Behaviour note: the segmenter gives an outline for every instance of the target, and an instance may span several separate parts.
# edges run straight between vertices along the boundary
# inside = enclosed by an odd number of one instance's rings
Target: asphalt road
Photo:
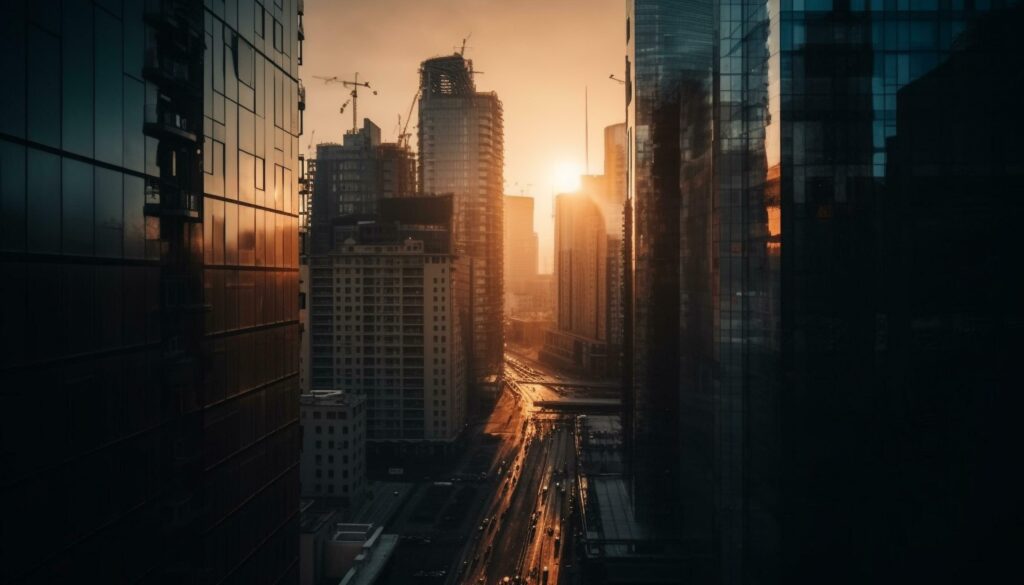
[[[467,543],[451,583],[474,584],[502,583],[506,576],[514,583],[543,583],[545,567],[548,572],[546,583],[558,583],[561,551],[574,530],[567,522],[573,492],[576,462],[571,422],[558,416],[537,412],[533,400],[549,399],[550,389],[528,383],[540,379],[550,380],[553,376],[513,357],[506,359],[505,375],[508,389],[503,398],[514,398],[520,412],[509,419],[520,420],[517,436],[508,438],[496,460],[494,493],[481,514],[479,524]]]

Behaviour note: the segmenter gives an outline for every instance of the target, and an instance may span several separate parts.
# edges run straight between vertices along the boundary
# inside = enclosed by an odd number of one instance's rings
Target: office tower
[[[366,400],[362,397],[348,392],[320,390],[301,395],[299,408],[302,440],[301,469],[301,495],[305,498],[326,498],[345,507],[359,506],[367,490],[366,477]]]
[[[500,376],[503,356],[502,297],[503,124],[501,103],[496,94],[476,91],[471,62],[456,54],[424,61],[421,66],[419,117],[419,186],[425,192],[454,194],[457,267],[456,265],[456,305],[465,333],[470,379],[474,384],[492,376]]]
[[[538,250],[538,236],[534,229],[534,201],[533,197],[504,195],[503,225],[504,271],[505,311],[509,312],[511,308],[511,297],[515,294],[526,294],[537,276]]]
[[[354,218],[336,223],[336,244],[326,267],[314,266],[313,326],[311,343],[313,356],[312,378],[314,387],[332,386],[367,398],[367,440],[378,443],[419,443],[426,449],[446,450],[462,429],[465,418],[465,365],[454,301],[454,257],[451,251],[451,196],[386,199],[374,221]],[[318,311],[325,302],[333,305],[333,319],[329,328],[318,328]],[[322,295],[316,289],[317,277],[331,284]]]
[[[4,528],[0,582],[292,582],[298,553],[297,225],[296,176],[301,100],[298,71],[301,2],[227,4],[169,0],[161,2],[5,2],[0,40],[5,80],[0,86],[0,178],[2,217],[0,262],[4,272],[0,398],[3,468],[0,492]]]
[[[633,331],[631,395],[626,409],[631,425],[624,430],[638,518],[660,526],[665,540],[675,537],[687,541],[692,533],[703,536],[712,501],[702,493],[693,493],[698,482],[680,483],[681,467],[702,465],[711,444],[684,442],[681,435],[706,419],[694,416],[708,407],[701,404],[683,405],[679,371],[684,368],[680,354],[681,303],[695,300],[681,298],[679,289],[680,249],[680,169],[678,93],[701,90],[710,67],[712,32],[711,2],[695,3],[689,8],[678,3],[637,0],[631,4],[627,22],[627,73],[636,76],[626,82],[631,87],[628,132],[632,148],[633,215],[631,253],[633,287],[627,291],[634,310],[626,317]],[[691,546],[692,554],[703,559],[710,558],[707,552]],[[683,38],[687,39],[685,46],[671,42]],[[679,420],[684,415],[695,420]]]
[[[603,211],[585,190],[581,193],[558,195],[555,199],[554,268],[555,290],[555,327],[545,333],[545,344],[539,355],[542,361],[564,369],[571,369],[594,375],[608,375],[608,288],[607,269],[609,240]],[[602,187],[600,182],[590,181]]]
[[[630,116],[635,190],[634,482],[637,511],[677,545],[688,576],[703,583],[804,582],[843,566],[835,581],[908,580],[954,582],[990,579],[1009,568],[1007,548],[1017,508],[1007,505],[1020,485],[1004,475],[1019,434],[1006,414],[1018,403],[1012,356],[1021,353],[1021,271],[1000,269],[1018,263],[1022,244],[1009,237],[1022,202],[1002,194],[1021,191],[1024,154],[1013,138],[1024,125],[1017,101],[1021,79],[1021,9],[1009,3],[911,3],[914,8],[852,2],[689,4],[636,0],[629,10],[629,66],[635,70]]]

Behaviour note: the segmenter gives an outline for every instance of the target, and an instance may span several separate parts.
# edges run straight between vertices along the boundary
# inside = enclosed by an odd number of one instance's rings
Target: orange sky
[[[405,117],[417,88],[419,63],[426,58],[451,53],[469,33],[466,55],[483,74],[476,76],[478,91],[496,91],[504,104],[506,193],[536,196],[535,220],[541,247],[540,270],[551,271],[552,196],[559,188],[557,174],[568,165],[584,169],[584,86],[590,86],[590,173],[601,173],[603,164],[603,127],[623,120],[622,87],[608,79],[610,72],[621,78],[624,56],[625,0],[306,0],[304,62],[301,74],[307,87],[307,108],[301,148],[305,150],[315,129],[314,142],[341,141],[342,133],[351,126],[351,110],[340,116],[337,110],[347,97],[347,91],[338,84],[325,85],[313,75],[351,77],[356,71],[379,92],[377,96],[360,93],[359,118],[368,117],[381,127],[384,140],[393,141],[397,134],[398,113]]]

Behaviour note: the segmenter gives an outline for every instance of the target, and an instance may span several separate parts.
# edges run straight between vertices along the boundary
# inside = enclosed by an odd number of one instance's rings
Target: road
[[[485,507],[476,530],[464,549],[460,566],[455,571],[455,583],[472,584],[501,583],[506,576],[513,583],[558,583],[560,564],[559,559],[567,538],[573,533],[569,512],[574,499],[575,453],[571,422],[558,416],[536,411],[533,401],[557,399],[562,393],[531,381],[558,379],[552,374],[540,371],[523,360],[508,356],[505,367],[506,391],[502,399],[512,397],[519,406],[521,422],[518,441],[504,441],[494,470],[496,485],[493,496]]]

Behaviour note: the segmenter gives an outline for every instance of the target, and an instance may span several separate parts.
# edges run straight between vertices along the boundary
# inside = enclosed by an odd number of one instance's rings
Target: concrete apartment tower
[[[496,93],[476,92],[471,63],[458,54],[426,60],[421,65],[421,95],[419,109],[419,184],[424,193],[452,193],[455,207],[456,305],[465,333],[470,381],[475,384],[500,376],[503,354],[502,299],[503,291],[502,245],[503,211],[503,128],[502,105]]]

